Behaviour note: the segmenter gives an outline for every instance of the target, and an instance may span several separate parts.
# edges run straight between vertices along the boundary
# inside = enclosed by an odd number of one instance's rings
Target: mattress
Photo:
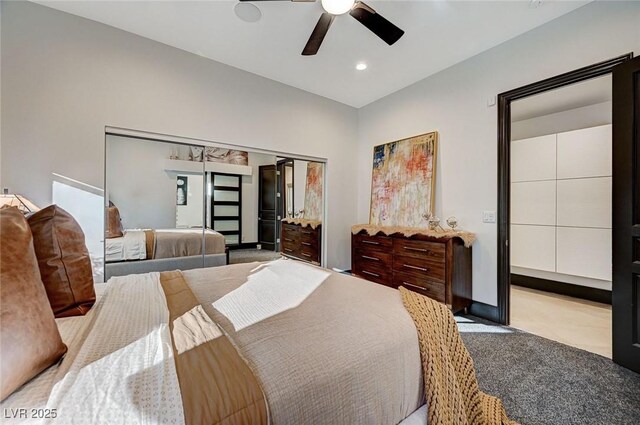
[[[117,238],[105,238],[105,256],[106,262],[113,262],[184,257],[203,254],[202,243],[203,229],[161,229],[151,230],[129,229],[124,231],[124,236]],[[225,252],[226,245],[224,235],[207,228],[204,232],[205,246],[205,254],[221,254]]]
[[[233,409],[233,403],[245,396],[242,390],[225,391],[220,380],[206,378],[210,372],[227,375],[222,357],[211,360],[220,353],[203,350],[211,342],[210,350],[222,345],[228,337],[227,351],[231,349],[257,380],[266,405],[269,424],[425,424],[427,416],[418,409],[424,403],[422,374],[416,330],[396,290],[292,260],[278,260],[270,263],[242,264],[181,272],[151,273],[112,278],[107,284],[97,285],[98,301],[86,316],[56,320],[70,351],[59,364],[50,368],[0,404],[1,409],[55,409],[58,416],[44,423],[172,423],[199,423],[188,416],[184,385],[193,386],[196,381],[222,392],[220,402],[199,403],[215,410]],[[167,274],[183,280],[187,288],[171,293],[163,279]],[[198,308],[185,307],[183,312],[173,310],[186,292],[191,292]],[[186,377],[179,361],[187,361],[200,376]],[[216,330],[206,339],[196,334],[207,327]],[[237,419],[224,424],[265,423]],[[177,339],[192,345],[180,350]],[[23,419],[13,418],[5,423],[22,423]],[[236,379],[227,379],[232,386]]]

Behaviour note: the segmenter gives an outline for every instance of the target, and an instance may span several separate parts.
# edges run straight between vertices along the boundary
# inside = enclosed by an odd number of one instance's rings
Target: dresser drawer
[[[352,235],[352,244],[355,249],[370,250],[374,249],[381,250],[390,250],[393,245],[393,241],[390,237],[382,236],[375,236],[363,235],[357,234],[359,235]]]
[[[298,232],[301,238],[313,238],[317,239],[318,237],[318,229],[313,229],[310,227],[302,227],[298,229]]]
[[[308,249],[307,249],[303,247],[299,250],[299,254],[298,257],[303,259],[307,261],[315,262],[319,262],[319,257],[317,249],[316,250]]]
[[[381,269],[373,264],[367,263],[357,263],[352,271],[356,275],[367,280],[391,286],[392,282],[392,272],[388,269]]]
[[[366,250],[356,249],[353,253],[352,263],[360,263],[368,265],[370,268],[375,267],[387,269],[391,270],[393,262],[393,256],[391,252],[386,252],[374,250]]]
[[[426,280],[424,277],[420,277],[415,275],[406,273],[394,272],[393,282],[395,286],[403,286],[409,289],[421,292],[428,296],[428,297],[440,302],[445,302],[445,284],[441,282],[434,282]]]
[[[298,257],[300,256],[300,252],[297,246],[295,246],[283,244],[281,252],[284,254]]]
[[[299,226],[283,223],[282,227],[282,231],[283,235],[287,235],[289,237],[294,237],[298,236],[299,232]]]
[[[446,247],[444,243],[430,242],[426,241],[402,239],[395,239],[393,245],[394,254],[411,257],[422,258],[437,262],[445,262],[445,257]]]
[[[393,268],[395,272],[404,273],[426,278],[432,280],[444,282],[445,278],[445,267],[444,263],[435,262],[431,261],[427,261],[421,258],[399,255],[394,255]]]

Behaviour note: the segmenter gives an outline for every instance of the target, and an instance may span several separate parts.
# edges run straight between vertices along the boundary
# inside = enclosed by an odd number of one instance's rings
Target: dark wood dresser
[[[316,264],[320,264],[321,260],[321,224],[314,229],[310,225],[305,226],[298,224],[294,224],[283,222],[282,227],[280,243],[281,249],[281,253],[286,256],[310,262]]]
[[[352,273],[362,278],[395,288],[402,286],[444,303],[455,313],[468,307],[472,299],[472,249],[465,247],[462,239],[455,237],[436,238],[420,235],[409,237],[396,234],[389,236],[380,235],[370,236],[364,232],[352,235]]]

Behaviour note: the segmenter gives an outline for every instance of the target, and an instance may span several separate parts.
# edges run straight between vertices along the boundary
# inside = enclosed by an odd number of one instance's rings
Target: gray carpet
[[[471,316],[466,316],[474,322],[460,324],[461,335],[474,360],[481,389],[502,399],[509,417],[525,425],[550,424],[588,424],[609,425],[640,424],[640,375],[614,364],[610,359],[511,328],[499,326]]]
[[[251,249],[243,249],[239,250],[230,250],[229,255],[229,263],[232,264],[245,263],[257,261],[259,262],[275,260],[281,257],[280,253],[272,251],[265,250]]]

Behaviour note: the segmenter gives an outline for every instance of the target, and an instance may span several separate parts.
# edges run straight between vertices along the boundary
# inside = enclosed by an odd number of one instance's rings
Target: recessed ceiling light
[[[360,71],[366,70],[367,68],[367,64],[363,62],[356,64],[356,69]]]
[[[243,21],[251,23],[256,22],[260,20],[262,15],[261,10],[255,5],[251,3],[245,2],[240,2],[235,5],[234,10],[237,17]]]

